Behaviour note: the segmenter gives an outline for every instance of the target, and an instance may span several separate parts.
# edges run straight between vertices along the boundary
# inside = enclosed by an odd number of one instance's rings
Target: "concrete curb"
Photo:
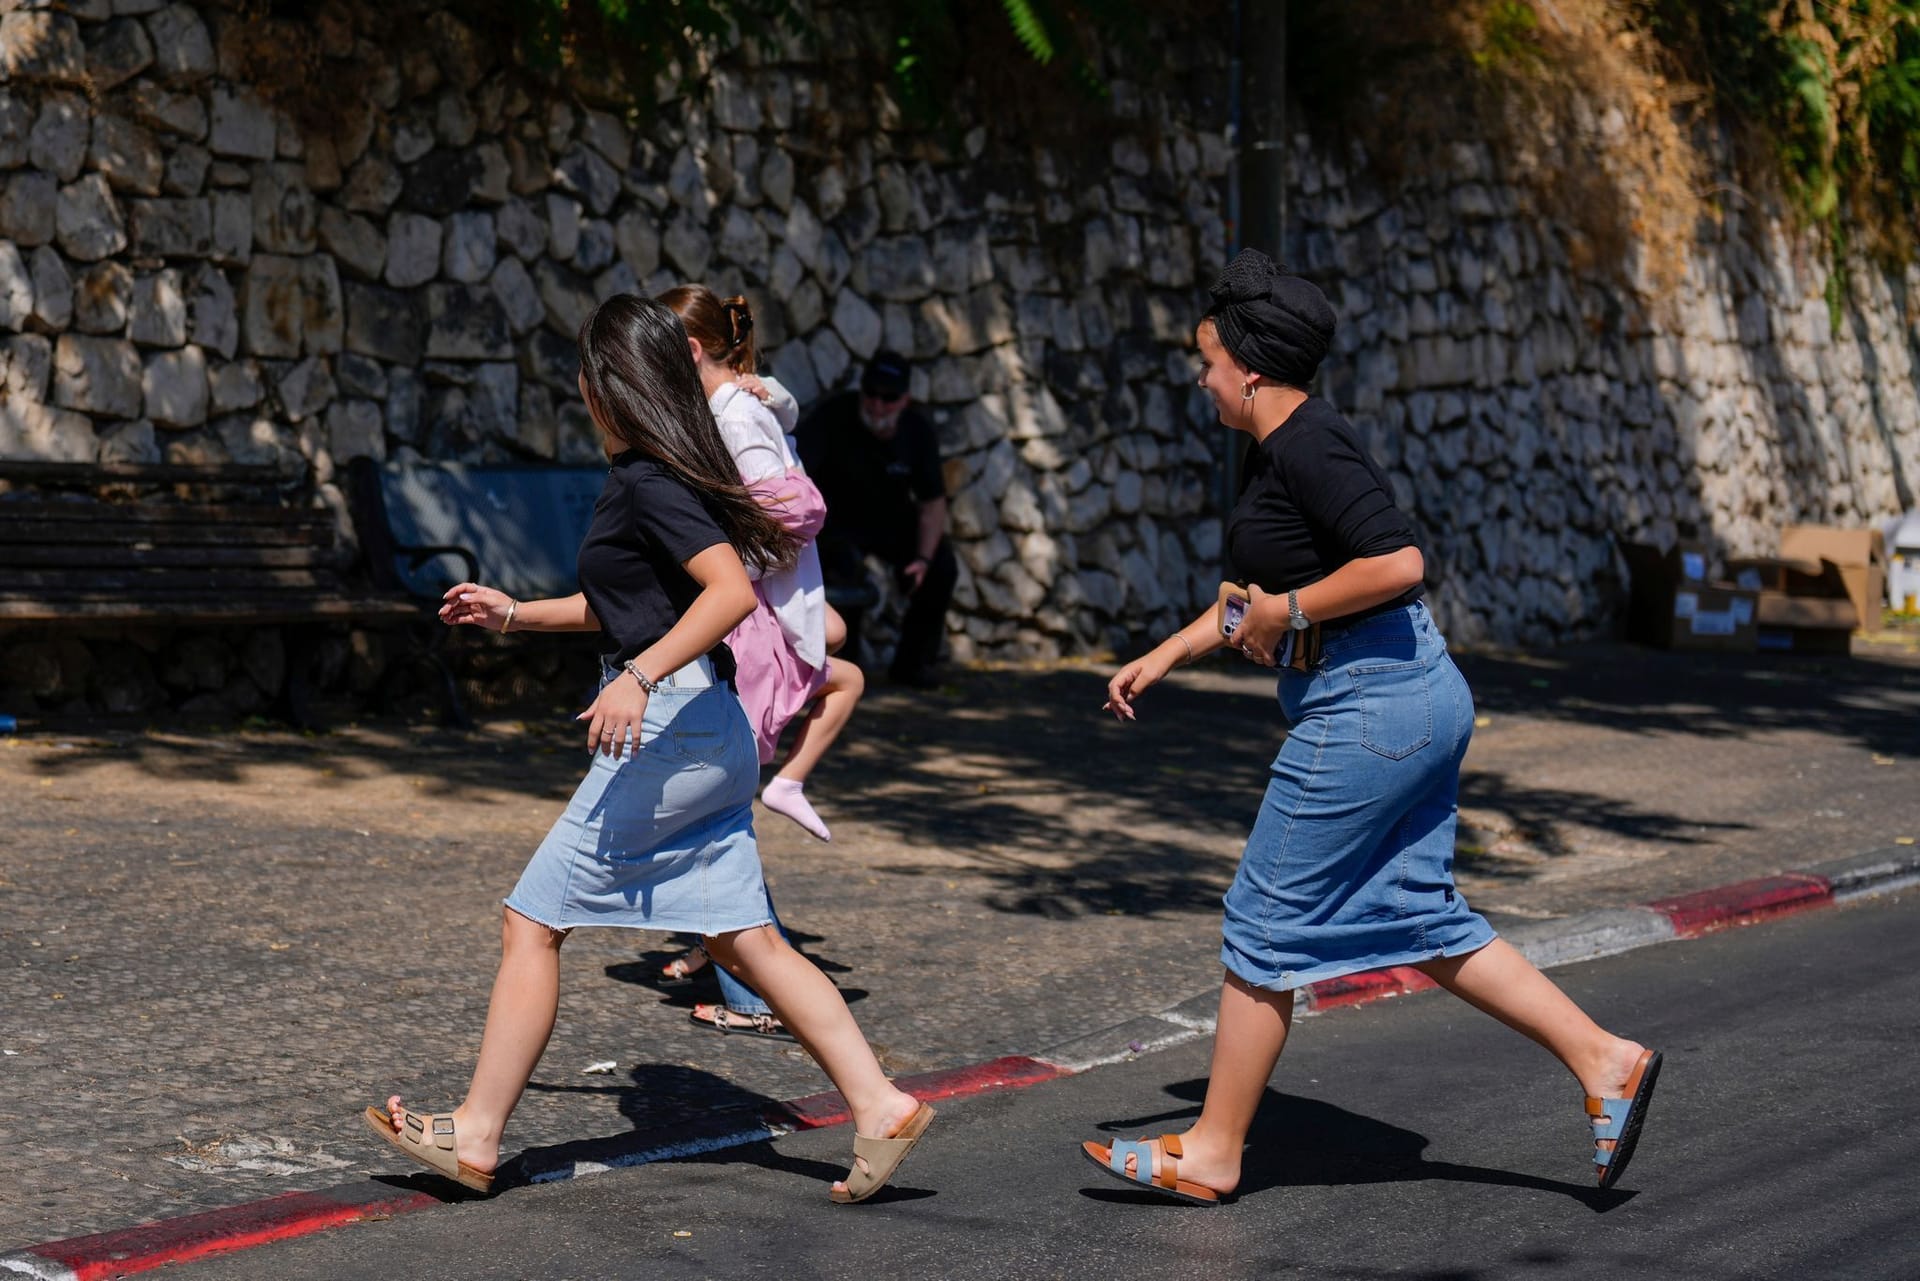
[[[96,1281],[283,1240],[346,1223],[395,1217],[453,1200],[402,1181],[371,1179],[319,1191],[292,1194],[99,1234],[44,1243],[0,1256],[0,1272],[44,1281]],[[1920,846],[1894,846],[1792,872],[1627,908],[1601,910],[1515,928],[1504,936],[1543,969],[1561,966],[1920,885]],[[795,1131],[841,1125],[850,1119],[843,1098],[830,1091],[751,1110],[719,1114],[656,1131],[583,1141],[525,1154],[501,1168],[505,1186],[559,1181],[757,1142]],[[1218,991],[1208,991],[1161,1010],[1054,1046],[1033,1056],[1016,1056],[900,1079],[901,1086],[925,1101],[935,1101],[1023,1088],[1208,1036],[1214,1028]],[[1296,1013],[1306,1015],[1366,1004],[1434,986],[1415,970],[1397,967],[1313,984],[1296,992]]]

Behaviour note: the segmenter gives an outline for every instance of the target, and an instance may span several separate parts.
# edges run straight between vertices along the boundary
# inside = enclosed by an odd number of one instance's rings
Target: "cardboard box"
[[[1703,546],[1683,543],[1666,552],[1645,544],[1621,543],[1630,570],[1629,637],[1638,642],[1669,649],[1750,652],[1756,649],[1758,593],[1730,582],[1708,579],[1708,554]]]
[[[1839,567],[1833,561],[1777,557],[1755,557],[1730,559],[1726,570],[1740,588],[1757,591],[1757,647],[1764,651],[1846,655],[1850,652],[1851,637],[1860,620]]]
[[[1856,628],[1875,628],[1880,620],[1882,603],[1886,598],[1887,557],[1884,536],[1879,529],[1853,529],[1827,526],[1797,525],[1783,529],[1780,548],[1783,557],[1801,560],[1828,560],[1836,565],[1855,610]]]

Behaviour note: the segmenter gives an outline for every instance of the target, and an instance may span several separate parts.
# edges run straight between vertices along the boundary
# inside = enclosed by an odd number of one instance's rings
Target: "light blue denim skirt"
[[[1452,872],[1459,773],[1474,723],[1471,695],[1425,605],[1419,602],[1361,620],[1327,636],[1320,662],[1306,673],[1282,668],[1277,695],[1291,731],[1273,763],[1262,806],[1225,901],[1222,963],[1252,986],[1282,990],[1367,970],[1468,954],[1493,941],[1494,931],[1455,889]]]
[[[614,926],[713,935],[770,923],[772,916],[753,827],[751,804],[758,784],[759,763],[751,728],[731,687],[715,681],[711,664],[703,658],[663,680],[644,711],[639,746],[618,759],[596,751],[590,770],[504,903],[517,913],[559,931],[584,926]]]

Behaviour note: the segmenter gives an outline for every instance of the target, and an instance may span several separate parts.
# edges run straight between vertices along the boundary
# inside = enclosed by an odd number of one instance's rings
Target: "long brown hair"
[[[697,494],[745,563],[760,571],[785,568],[794,562],[802,544],[759,505],[740,482],[736,465],[720,435],[689,351],[687,330],[671,309],[636,295],[620,294],[607,299],[584,321],[578,334],[581,363],[589,398],[610,432],[623,443],[664,465]]]
[[[658,296],[658,300],[679,315],[690,337],[698,341],[711,358],[736,373],[755,373],[758,367],[751,306],[743,295],[721,300],[707,285],[689,284],[675,287]]]

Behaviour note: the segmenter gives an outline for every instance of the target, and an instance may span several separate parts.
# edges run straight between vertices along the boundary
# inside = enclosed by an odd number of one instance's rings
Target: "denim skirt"
[[[1493,930],[1455,889],[1452,872],[1459,773],[1474,723],[1471,694],[1423,602],[1364,619],[1327,636],[1318,665],[1305,672],[1282,668],[1277,695],[1291,731],[1272,765],[1264,800],[1225,902],[1222,963],[1252,986],[1281,990],[1362,971],[1469,954],[1494,940]]]
[[[758,757],[751,729],[731,687],[715,680],[710,662],[703,658],[665,679],[646,705],[638,745],[617,759],[599,751],[564,812],[534,854],[505,903],[518,914],[559,931],[582,926],[614,926],[713,935],[770,923],[772,916],[753,827],[751,804],[758,784]]]

